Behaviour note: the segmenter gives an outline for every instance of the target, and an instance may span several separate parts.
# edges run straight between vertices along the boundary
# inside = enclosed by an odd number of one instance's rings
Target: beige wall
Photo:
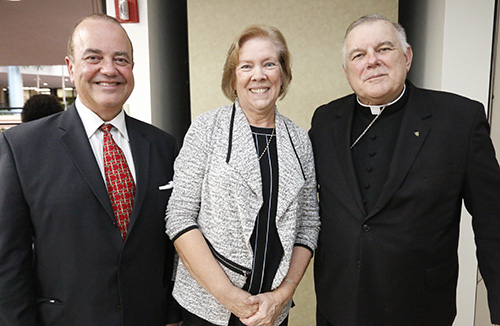
[[[293,78],[289,92],[285,98],[277,104],[281,113],[289,117],[304,128],[309,129],[311,116],[316,107],[333,99],[351,92],[343,74],[340,50],[345,29],[351,21],[367,13],[378,13],[397,20],[398,0],[373,1],[369,0],[316,0],[312,1],[298,0],[188,0],[189,49],[192,114],[194,118],[201,113],[220,106],[229,104],[229,100],[224,97],[220,89],[221,74],[227,51],[235,36],[247,26],[255,23],[275,26],[284,34],[293,58]]]
[[[305,129],[309,129],[311,117],[316,107],[331,100],[352,92],[345,79],[341,65],[342,61],[340,50],[345,29],[356,18],[369,13],[379,13],[393,20],[397,20],[398,0],[316,0],[312,1],[298,0],[188,0],[189,49],[192,117],[209,110],[230,103],[223,95],[220,89],[221,74],[227,51],[234,38],[242,29],[251,24],[268,24],[276,27],[284,34],[293,58],[293,80],[288,94],[278,105],[280,112],[289,117]],[[290,317],[290,326],[314,326],[315,303],[312,274],[312,268],[310,267],[294,298],[296,305],[292,310]]]

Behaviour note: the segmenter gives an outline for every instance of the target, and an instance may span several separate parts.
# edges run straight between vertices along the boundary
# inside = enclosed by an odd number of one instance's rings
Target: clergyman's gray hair
[[[391,24],[396,29],[398,41],[399,41],[403,49],[405,54],[410,46],[408,42],[407,43],[407,38],[406,33],[403,27],[399,23],[391,21],[383,16],[376,14],[370,14],[361,17],[349,25],[346,31],[343,41],[342,50],[344,65],[345,67],[346,59],[346,47],[345,42],[348,35],[354,28],[365,23],[372,23],[378,21],[385,21]]]

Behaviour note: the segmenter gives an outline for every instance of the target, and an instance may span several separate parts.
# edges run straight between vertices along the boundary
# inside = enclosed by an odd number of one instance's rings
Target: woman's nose
[[[253,81],[254,80],[258,80],[265,79],[267,77],[265,73],[263,68],[258,66],[254,68],[254,72],[252,76]]]

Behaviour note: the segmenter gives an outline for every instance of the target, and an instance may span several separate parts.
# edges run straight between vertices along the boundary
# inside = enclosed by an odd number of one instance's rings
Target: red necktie
[[[104,145],[103,149],[104,167],[108,192],[112,206],[123,240],[125,240],[133,204],[135,193],[135,186],[133,178],[124,155],[121,149],[115,142],[110,132],[112,125],[108,124],[102,124],[101,129],[104,133]]]

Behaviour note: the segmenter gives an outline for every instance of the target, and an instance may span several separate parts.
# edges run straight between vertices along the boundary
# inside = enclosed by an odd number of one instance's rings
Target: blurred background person
[[[292,77],[290,55],[283,35],[273,27],[253,25],[247,28],[235,40],[228,51],[221,84],[224,94],[235,103],[202,114],[191,125],[174,167],[174,186],[166,216],[166,229],[181,258],[177,269],[173,295],[183,308],[183,325],[286,325],[292,297],[315,250],[320,225],[316,194],[316,185],[312,149],[307,133],[276,110],[276,99],[284,97]]]
[[[38,119],[56,113],[63,111],[64,109],[62,105],[58,99],[54,95],[42,94],[36,94],[29,98],[24,105],[22,110],[21,117],[22,122],[26,122]]]

